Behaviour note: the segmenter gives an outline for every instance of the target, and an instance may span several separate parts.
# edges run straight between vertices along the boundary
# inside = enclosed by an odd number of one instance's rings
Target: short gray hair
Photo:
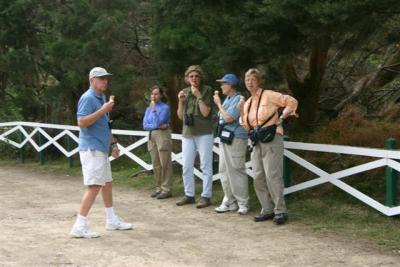
[[[261,75],[260,71],[256,68],[251,68],[245,73],[245,77],[247,77],[251,75],[252,75],[256,78],[259,83],[261,83]]]
[[[193,65],[189,66],[185,72],[185,81],[188,85],[189,83],[188,77],[191,72],[197,72],[200,76],[202,79],[204,76],[203,71],[201,67],[199,66],[201,65]]]

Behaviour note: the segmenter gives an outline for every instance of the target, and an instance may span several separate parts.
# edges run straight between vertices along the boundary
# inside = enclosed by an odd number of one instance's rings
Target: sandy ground
[[[254,223],[251,216],[240,216],[234,213],[226,214],[215,214],[213,206],[199,211],[194,205],[178,207],[174,204],[178,198],[167,199],[162,201],[150,198],[148,192],[119,187],[114,188],[115,206],[120,216],[126,220],[135,224],[136,228],[130,231],[105,231],[104,226],[104,210],[99,197],[89,217],[89,223],[92,229],[101,233],[102,237],[95,239],[72,239],[68,234],[75,218],[81,196],[84,190],[80,177],[56,176],[22,168],[0,167],[0,266],[219,266],[395,266],[400,266],[400,257],[388,253],[384,253],[371,246],[337,238],[323,236],[309,232],[302,227],[294,224],[289,224],[278,227],[271,222]]]

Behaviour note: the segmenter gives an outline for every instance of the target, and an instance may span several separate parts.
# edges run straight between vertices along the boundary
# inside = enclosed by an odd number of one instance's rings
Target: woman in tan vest
[[[283,132],[282,121],[292,115],[297,116],[296,111],[298,103],[293,97],[270,90],[265,90],[260,87],[261,77],[259,70],[255,69],[249,69],[245,75],[245,84],[252,96],[244,103],[243,99],[237,106],[241,113],[241,122],[244,128],[249,131],[249,137],[252,143],[253,149],[251,156],[251,161],[254,177],[254,186],[256,194],[262,207],[260,214],[253,219],[257,222],[272,219],[277,225],[285,223],[288,219],[287,210],[283,193],[284,188],[283,179]],[[282,115],[277,111],[281,108],[283,108]]]
[[[213,133],[212,108],[213,104],[213,91],[211,87],[203,84],[204,75],[200,66],[196,65],[191,65],[185,72],[185,81],[189,85],[178,93],[178,105],[177,114],[179,119],[183,121],[182,134],[182,174],[185,195],[180,201],[176,203],[179,206],[195,203],[195,191],[194,166],[196,155],[199,154],[200,164],[202,173],[203,189],[199,200],[196,206],[198,208],[205,208],[211,204],[213,177],[213,168],[212,164],[213,156],[213,146],[214,142]]]

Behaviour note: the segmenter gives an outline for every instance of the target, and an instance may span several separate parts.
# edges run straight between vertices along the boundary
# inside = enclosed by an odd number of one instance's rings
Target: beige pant
[[[150,132],[149,134],[148,149],[151,155],[154,175],[156,180],[156,192],[170,192],[172,184],[172,164],[171,157],[172,147],[171,130],[155,130]]]
[[[263,143],[259,142],[253,149],[251,156],[251,160],[254,176],[254,186],[256,194],[262,207],[261,214],[268,214],[273,213],[278,214],[287,212],[285,201],[283,193],[284,188],[283,177],[283,137],[277,133],[274,140],[268,143]]]
[[[248,191],[248,179],[245,166],[246,159],[247,139],[234,138],[233,142],[229,145],[221,143],[220,157],[219,162],[219,172],[221,175],[221,182],[224,193],[224,198],[222,202],[228,206],[233,203],[237,201],[238,205],[241,206],[248,207],[248,202],[249,198]]]

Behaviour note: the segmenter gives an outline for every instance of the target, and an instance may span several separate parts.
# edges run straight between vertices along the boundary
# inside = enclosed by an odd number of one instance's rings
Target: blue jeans
[[[197,152],[199,153],[200,159],[200,166],[202,173],[203,187],[203,191],[201,195],[203,197],[211,198],[212,194],[213,170],[212,160],[213,158],[213,141],[214,139],[212,134],[206,134],[208,135],[203,135],[187,137],[182,137],[182,150],[183,172],[183,178],[185,195],[190,197],[194,197],[195,193],[194,168],[194,164]]]

